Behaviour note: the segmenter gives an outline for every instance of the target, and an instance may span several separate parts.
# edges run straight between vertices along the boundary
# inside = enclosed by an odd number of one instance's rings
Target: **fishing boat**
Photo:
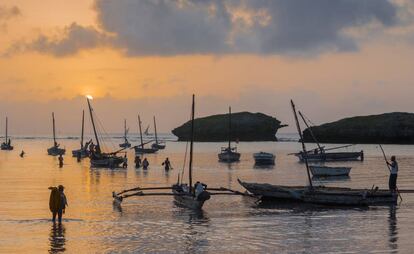
[[[124,142],[120,144],[119,143],[119,147],[123,148],[127,148],[131,147],[131,145],[128,140],[127,137],[127,136],[129,129],[127,129],[126,124],[126,119],[124,119],[124,134],[123,139],[124,137]]]
[[[14,148],[11,144],[11,140],[8,136],[8,117],[6,117],[6,121],[5,134],[5,140],[1,145],[1,150],[13,150]]]
[[[310,169],[306,155],[304,158],[309,186],[290,186],[274,185],[266,183],[249,183],[238,180],[241,186],[242,186],[251,193],[260,197],[263,199],[282,199],[292,201],[325,205],[348,206],[366,206],[388,204],[395,204],[398,198],[398,194],[388,190],[381,190],[377,188],[365,189],[357,189],[319,186],[314,186],[310,174]],[[291,100],[291,104],[295,119],[297,129],[300,136],[303,151],[306,151],[306,147],[303,138],[294,103]]]
[[[78,149],[72,150],[72,155],[73,157],[77,157],[84,158],[89,157],[89,149],[88,151],[89,144],[93,141],[89,141],[84,144],[84,109],[82,112],[82,122],[81,131],[80,148]]]
[[[123,157],[116,155],[120,152],[126,148],[123,148],[114,152],[106,153],[101,150],[101,146],[100,142],[96,128],[95,123],[92,106],[91,105],[90,100],[92,100],[92,96],[87,96],[87,102],[89,110],[92,125],[95,139],[96,145],[91,144],[90,149],[90,156],[89,154],[90,159],[91,167],[96,167],[115,168],[120,166],[124,161]]]
[[[253,153],[253,157],[255,161],[255,165],[274,165],[275,163],[275,155],[271,153],[263,152]]]
[[[154,143],[150,146],[154,149],[160,150],[165,149],[166,145],[165,142],[162,142],[158,140],[157,130],[155,116],[153,117],[154,125],[155,142],[156,143]]]
[[[145,136],[147,136],[151,135],[149,132],[150,125],[148,125],[145,130],[144,133]]]
[[[221,151],[218,155],[218,158],[220,162],[228,162],[226,163],[236,162],[240,160],[240,153],[237,152],[237,147],[231,147],[231,128],[232,130],[231,121],[231,107],[229,107],[229,119],[228,138],[228,145],[227,147],[223,147],[222,146]]]
[[[63,155],[64,155],[66,151],[64,148],[60,148],[60,144],[57,143],[56,138],[56,132],[55,121],[54,112],[52,112],[52,116],[53,134],[53,139],[54,143],[53,146],[47,149],[48,155],[54,156]]]
[[[311,172],[313,176],[348,176],[351,170],[351,167],[332,167],[316,165],[310,165],[309,167]]]
[[[303,162],[305,158],[309,161],[348,161],[359,160],[364,161],[364,154],[362,150],[358,152],[327,152],[329,151],[349,147],[354,145],[346,145],[337,147],[329,148],[322,147],[313,132],[312,127],[305,116],[299,111],[298,112],[299,114],[307,128],[308,128],[312,138],[317,145],[317,148],[306,151],[301,151],[293,154],[298,157],[301,162]]]
[[[154,147],[148,148],[146,148],[145,145],[153,141],[149,141],[145,143],[144,144],[143,139],[142,130],[141,123],[142,125],[139,114],[138,116],[138,120],[140,136],[140,145],[134,146],[135,152],[137,154],[150,154],[155,153],[159,150],[156,148],[152,148]]]

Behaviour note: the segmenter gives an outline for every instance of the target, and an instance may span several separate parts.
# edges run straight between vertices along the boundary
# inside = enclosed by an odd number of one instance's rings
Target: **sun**
[[[86,95],[86,98],[90,100],[93,100],[93,97],[90,95]]]

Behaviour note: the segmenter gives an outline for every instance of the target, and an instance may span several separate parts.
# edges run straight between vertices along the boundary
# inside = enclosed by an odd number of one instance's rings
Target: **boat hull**
[[[239,180],[239,183],[252,194],[259,196],[263,199],[283,199],[292,201],[325,205],[346,206],[365,206],[391,204],[396,204],[399,195],[388,190],[378,190],[356,189],[329,187],[315,187],[312,189],[306,186],[283,186],[260,183],[247,183]]]
[[[253,157],[255,161],[256,166],[257,165],[274,165],[275,163],[275,157],[274,155],[270,153],[260,152],[261,153],[257,153],[253,154]]]
[[[136,155],[137,154],[152,154],[157,152],[158,150],[159,149],[149,148],[144,148],[138,147],[134,147]]]
[[[240,160],[240,153],[235,152],[231,152],[227,151],[228,152],[220,152],[222,153],[218,154],[218,158],[220,162],[236,162]]]
[[[131,147],[131,144],[129,143],[121,143],[123,144],[119,144],[119,147],[123,148],[127,148]]]
[[[15,148],[13,146],[9,145],[6,143],[2,143],[1,146],[1,150],[12,150]]]
[[[173,189],[172,190],[173,194],[175,194],[174,199],[175,202],[178,206],[188,208],[194,210],[201,210],[205,202],[205,200],[197,200],[194,196],[187,192],[181,190],[181,188],[177,185],[173,185]]]
[[[154,149],[161,150],[165,149],[166,145],[161,143],[154,143],[150,146]]]
[[[79,149],[75,150],[72,150],[72,156],[74,157],[78,157],[79,152],[81,154],[81,158],[84,158],[89,157],[89,153],[90,154],[88,150],[84,149]]]
[[[55,156],[64,155],[66,151],[65,149],[54,146],[52,147],[48,149],[47,148],[48,155]]]
[[[308,153],[306,156],[308,161],[346,161],[359,160],[363,160],[363,153],[362,151],[360,152],[343,152],[327,153],[329,152],[316,154]],[[295,154],[299,159],[302,163],[304,160],[304,155],[302,152],[300,153]]]
[[[313,176],[348,176],[351,170],[351,167],[331,167],[321,166],[311,165],[313,166],[309,166],[311,172]]]
[[[96,157],[90,159],[91,167],[102,168],[115,168],[120,167],[120,166],[123,162],[123,158],[121,157],[110,157],[96,158]]]

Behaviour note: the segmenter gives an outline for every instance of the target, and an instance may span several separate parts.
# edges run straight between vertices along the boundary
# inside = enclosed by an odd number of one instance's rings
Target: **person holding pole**
[[[389,167],[390,171],[389,184],[389,189],[393,192],[395,192],[397,190],[397,186],[398,168],[398,164],[396,160],[396,158],[393,154],[393,156],[391,156],[391,162],[387,161],[386,162]]]

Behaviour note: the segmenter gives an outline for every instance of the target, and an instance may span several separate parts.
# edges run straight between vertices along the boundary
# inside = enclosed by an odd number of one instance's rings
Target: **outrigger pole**
[[[311,179],[309,167],[307,157],[307,152],[306,147],[304,142],[302,133],[297,115],[295,105],[293,101],[294,100],[291,100],[291,104],[295,119],[296,125],[300,138],[300,139],[302,146],[303,154],[307,171],[307,173],[309,184],[311,189],[313,189],[312,179]]]

